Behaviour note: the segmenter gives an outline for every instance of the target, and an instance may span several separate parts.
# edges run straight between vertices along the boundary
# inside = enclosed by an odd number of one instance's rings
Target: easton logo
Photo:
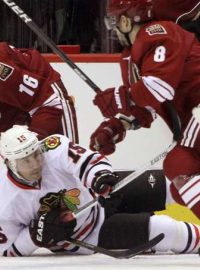
[[[151,159],[151,163],[150,161],[151,165],[153,165],[159,161],[160,160],[164,158],[164,157],[169,153],[165,151],[165,152],[162,153],[152,160]]]
[[[46,214],[43,214],[39,219],[38,223],[37,236],[36,237],[39,242],[42,242],[43,235],[44,221]]]
[[[29,18],[27,14],[25,14],[23,10],[22,11],[20,7],[16,5],[16,3],[10,0],[3,0],[3,2],[9,6],[22,20],[24,20],[25,23],[31,22],[32,20],[33,19]]]
[[[9,66],[6,64],[0,62],[0,79],[4,81],[10,77],[10,76],[13,72],[14,68],[13,68],[10,66]]]

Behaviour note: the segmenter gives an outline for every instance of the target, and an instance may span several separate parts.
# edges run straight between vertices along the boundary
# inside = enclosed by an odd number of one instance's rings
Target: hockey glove
[[[108,155],[112,154],[115,150],[115,144],[122,141],[125,137],[126,133],[126,131],[122,123],[119,119],[115,118],[112,118],[107,121],[102,122],[100,125],[91,136],[90,139],[90,149],[94,151],[98,151],[102,154],[104,155]]]
[[[118,88],[111,88],[104,90],[106,91],[97,92],[97,95],[95,96],[94,103],[100,110],[103,115],[103,116],[108,118],[113,117],[119,113],[122,114],[129,116],[131,114],[130,109],[129,89],[125,86],[121,86]]]
[[[118,178],[119,178],[116,174],[111,172],[107,170],[103,170],[96,173],[92,183],[92,189],[101,196],[102,196],[106,197],[111,191],[113,186],[118,182]]]
[[[66,190],[61,190],[58,192],[50,192],[45,195],[45,196],[40,199],[40,207],[38,211],[38,216],[40,216],[40,215],[48,212],[54,209],[59,208],[61,207],[62,203],[62,201],[63,195]]]
[[[53,244],[55,244],[60,241],[66,240],[70,238],[76,225],[76,219],[75,219],[70,211],[63,213],[58,209],[54,209],[49,212],[41,215],[40,215],[38,219],[34,220],[32,220],[29,227],[29,231],[31,236],[32,241],[38,246],[41,247],[49,247]]]

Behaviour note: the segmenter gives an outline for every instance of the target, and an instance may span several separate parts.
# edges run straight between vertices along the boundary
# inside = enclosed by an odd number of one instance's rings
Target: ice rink
[[[3,270],[57,270],[64,270],[68,269],[75,270],[116,270],[124,268],[125,269],[132,269],[137,270],[146,269],[150,270],[157,269],[183,270],[186,269],[190,270],[195,269],[200,269],[200,257],[197,255],[175,255],[169,254],[165,255],[161,254],[157,255],[140,255],[130,259],[115,259],[104,255],[98,254],[83,256],[61,256],[49,254],[42,249],[31,257],[26,257],[8,258],[0,257],[0,269]]]

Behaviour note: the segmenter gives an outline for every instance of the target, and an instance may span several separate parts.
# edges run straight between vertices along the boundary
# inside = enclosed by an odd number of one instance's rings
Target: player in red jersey
[[[103,122],[97,130],[91,135],[91,149],[96,149],[105,154],[109,154],[113,152],[115,148],[115,143],[121,141],[125,135],[125,128],[115,116],[121,113],[130,123],[130,128],[135,129],[141,127],[150,127],[151,123],[155,118],[155,112],[163,118],[171,129],[173,125],[169,109],[169,103],[177,112],[181,122],[181,133],[176,146],[170,152],[165,159],[163,168],[165,176],[171,180],[171,192],[175,200],[191,209],[200,218],[200,125],[193,113],[193,109],[200,104],[200,45],[194,34],[190,33],[171,21],[158,21],[154,19],[153,4],[153,0],[136,0],[128,1],[110,0],[108,6],[108,12],[107,25],[116,31],[118,37],[121,42],[126,48],[122,55],[121,70],[122,68],[123,85],[118,88],[110,88],[97,94],[94,100],[94,104],[98,106],[104,116],[111,118],[107,121]]]
[[[0,132],[2,132],[13,126],[13,124],[28,124],[30,129],[38,133],[40,139],[52,134],[57,133],[66,135],[73,141],[78,142],[78,135],[75,110],[72,98],[68,94],[66,89],[61,80],[59,73],[55,71],[39,52],[33,49],[20,50],[13,47],[4,42],[0,43]]]

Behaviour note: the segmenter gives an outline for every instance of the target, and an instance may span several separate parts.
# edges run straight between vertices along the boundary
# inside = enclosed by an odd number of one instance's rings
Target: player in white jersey
[[[88,243],[110,249],[132,248],[147,241],[160,233],[165,233],[165,238],[155,246],[153,250],[164,251],[170,250],[179,253],[196,253],[200,245],[200,226],[194,224],[179,222],[167,216],[157,216],[145,213],[138,214],[124,213],[119,210],[112,214],[108,214],[107,209],[98,204],[84,212],[75,219],[72,212],[78,209],[94,198],[98,194],[105,196],[110,192],[111,188],[117,181],[117,177],[113,172],[112,166],[106,158],[97,152],[93,152],[73,143],[63,135],[53,135],[39,142],[36,135],[23,126],[15,126],[1,134],[1,141],[0,150],[7,167],[0,172],[0,255],[5,256],[30,256],[38,247],[45,247],[55,252],[64,250],[68,253],[91,254],[89,250],[77,247],[69,243],[69,238],[83,240]]]

